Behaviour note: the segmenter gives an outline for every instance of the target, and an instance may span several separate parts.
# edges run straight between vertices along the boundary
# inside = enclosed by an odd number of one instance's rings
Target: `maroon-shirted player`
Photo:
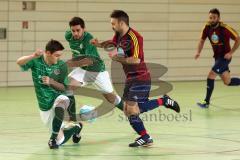
[[[202,32],[200,41],[198,45],[197,52],[194,59],[198,59],[200,56],[201,51],[204,45],[204,43],[207,37],[209,39],[213,49],[214,55],[215,63],[210,71],[208,75],[207,82],[207,91],[205,100],[201,103],[197,103],[200,107],[207,108],[209,107],[210,101],[211,96],[214,88],[214,84],[215,78],[219,75],[224,83],[225,85],[232,86],[236,86],[240,85],[240,79],[238,78],[231,78],[230,74],[229,65],[231,61],[233,53],[236,51],[240,44],[240,39],[238,33],[232,28],[228,25],[220,21],[220,13],[218,9],[214,8],[209,11],[209,20],[207,24],[205,26]],[[231,49],[230,43],[230,39],[234,40],[235,42],[232,48]]]
[[[124,112],[126,116],[127,116],[132,127],[140,136],[133,143],[129,144],[129,147],[147,146],[152,144],[153,142],[152,138],[150,137],[145,128],[143,122],[139,116],[140,113],[146,112],[153,109],[159,107],[157,106],[163,105],[167,108],[173,109],[177,112],[181,112],[178,103],[170,98],[169,96],[165,95],[162,97],[157,99],[149,100],[149,94],[151,87],[151,79],[150,74],[148,70],[144,61],[143,42],[143,38],[138,32],[133,29],[129,27],[129,18],[126,12],[119,10],[114,10],[111,15],[111,20],[112,28],[115,32],[115,34],[112,41],[117,45],[116,49],[108,54],[113,61],[121,62],[126,76],[126,79],[123,97],[124,103]],[[104,47],[96,40],[92,41],[92,43],[99,47]]]

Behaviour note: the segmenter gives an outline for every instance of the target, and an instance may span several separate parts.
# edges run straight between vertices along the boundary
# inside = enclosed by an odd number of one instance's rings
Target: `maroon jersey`
[[[238,33],[232,28],[226,24],[220,22],[218,27],[214,28],[215,27],[212,27],[208,22],[205,26],[202,32],[201,37],[204,41],[208,36],[208,38],[210,41],[214,52],[214,56],[212,57],[216,58],[225,57],[223,56],[231,50],[230,41],[230,39],[234,40],[238,37]]]
[[[136,31],[131,28],[129,28],[128,32],[123,36],[121,37],[117,34],[114,35],[113,40],[117,45],[117,50],[119,55],[121,55],[126,58],[128,57],[132,57],[140,59],[140,64],[128,65],[130,64],[121,64],[123,65],[123,69],[127,78],[127,80],[141,80],[145,81],[146,80],[150,80],[150,74],[148,70],[144,61],[143,42],[143,37]]]

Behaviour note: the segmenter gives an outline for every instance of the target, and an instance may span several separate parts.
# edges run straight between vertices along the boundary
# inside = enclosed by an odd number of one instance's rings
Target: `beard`
[[[213,27],[215,27],[220,23],[218,22],[211,22],[210,26],[211,24],[211,27],[215,28]]]
[[[121,33],[113,28],[112,29],[115,33],[115,34],[119,35]]]

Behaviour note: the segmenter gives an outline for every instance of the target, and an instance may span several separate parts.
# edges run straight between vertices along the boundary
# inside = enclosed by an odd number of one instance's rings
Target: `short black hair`
[[[79,17],[74,17],[70,20],[69,24],[70,28],[72,26],[80,25],[82,27],[80,28],[85,28],[85,23],[83,19]]]
[[[121,21],[125,22],[129,27],[129,17],[127,13],[122,10],[113,10],[113,11],[110,16],[111,18],[115,18],[119,20],[117,21]]]
[[[49,51],[51,54],[57,51],[61,51],[65,49],[64,48],[63,46],[59,41],[51,39],[52,40],[48,41],[47,45],[46,43],[45,51]]]
[[[209,12],[209,13],[216,14],[220,17],[220,11],[216,8],[212,8]]]

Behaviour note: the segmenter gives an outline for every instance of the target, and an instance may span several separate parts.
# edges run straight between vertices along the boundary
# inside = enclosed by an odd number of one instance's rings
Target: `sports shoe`
[[[80,133],[83,127],[82,123],[78,122],[80,123],[76,125],[79,129],[79,131],[75,134],[73,134],[72,139],[73,143],[79,143],[80,139],[81,141],[81,137]]]
[[[198,102],[197,105],[202,108],[208,108],[209,106],[209,102],[204,101],[202,102]]]
[[[57,145],[57,143],[56,139],[50,139],[48,143],[50,149],[58,149],[59,145]]]
[[[170,96],[164,95],[163,97],[164,105],[165,107],[173,110],[177,112],[178,114],[180,112],[180,108],[178,103],[174,100],[169,97]]]
[[[144,136],[142,136],[136,139],[135,142],[129,144],[129,147],[138,147],[142,146],[147,147],[152,145],[153,143],[153,139],[148,135]]]

